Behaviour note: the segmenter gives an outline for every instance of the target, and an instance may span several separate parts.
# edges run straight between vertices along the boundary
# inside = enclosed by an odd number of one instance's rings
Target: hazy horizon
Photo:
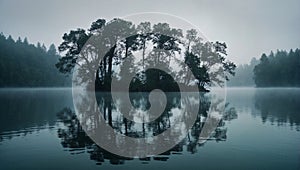
[[[27,37],[30,42],[34,44],[38,42],[44,43],[48,47],[52,42],[57,46],[62,42],[61,36],[72,29],[81,28],[87,29],[92,22],[99,18],[103,18],[107,20],[118,17],[122,17],[133,13],[150,12],[160,12],[178,16],[188,20],[201,30],[205,37],[212,41],[222,41],[227,43],[228,47],[228,58],[238,64],[244,64],[249,62],[252,57],[259,58],[262,53],[269,53],[270,51],[295,49],[300,47],[300,37],[299,33],[300,27],[300,12],[298,9],[300,6],[300,1],[293,0],[278,2],[269,0],[265,1],[243,1],[243,2],[231,0],[226,2],[220,1],[200,1],[196,2],[190,1],[159,1],[142,1],[132,0],[120,2],[114,0],[101,2],[95,1],[86,2],[76,1],[39,1],[29,0],[25,1],[7,0],[0,0],[0,19],[2,22],[0,29],[6,36],[11,35],[14,39]]]

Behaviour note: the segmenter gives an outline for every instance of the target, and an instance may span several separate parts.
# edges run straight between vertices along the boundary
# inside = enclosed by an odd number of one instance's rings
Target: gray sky
[[[179,16],[186,19],[198,27],[207,38],[211,41],[223,41],[227,43],[228,47],[229,59],[238,63],[248,63],[252,57],[259,57],[263,53],[269,53],[271,50],[282,49],[300,48],[300,0],[287,0],[283,1],[271,0],[205,0],[169,0],[101,0],[95,1],[47,0],[0,0],[0,31],[7,35],[11,34],[15,40],[19,36],[23,38],[27,36],[31,43],[42,42],[48,46],[52,43],[57,45],[61,43],[61,38],[63,34],[71,29],[79,28],[89,28],[90,24],[98,18],[104,18],[109,20],[116,17],[122,17],[133,13],[148,12],[161,12]]]

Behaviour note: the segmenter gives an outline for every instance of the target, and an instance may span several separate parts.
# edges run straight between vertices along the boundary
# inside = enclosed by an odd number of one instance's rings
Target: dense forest
[[[26,38],[22,41],[20,37],[15,41],[11,36],[6,37],[1,32],[0,37],[0,87],[50,87],[65,86],[70,85],[70,79],[64,75],[58,72],[55,66],[60,56],[57,53],[55,46],[52,44],[48,49],[43,45],[41,43],[37,43],[37,45],[30,44]]]
[[[285,51],[278,51],[274,54],[272,51],[269,55],[263,54],[260,59],[260,63],[254,68],[254,80],[257,87],[299,87],[300,85],[300,49],[295,49],[297,50],[290,50],[289,52]]]
[[[227,86],[234,87],[253,87],[255,86],[253,69],[259,62],[260,61],[255,58],[252,58],[249,64],[244,64],[238,65],[235,71],[235,76],[231,76],[230,79],[230,81],[227,81]]]

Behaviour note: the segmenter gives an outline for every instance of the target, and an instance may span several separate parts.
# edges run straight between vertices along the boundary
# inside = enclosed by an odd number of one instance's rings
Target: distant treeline
[[[227,81],[227,86],[235,87],[237,86],[250,87],[254,87],[255,85],[255,83],[253,77],[254,77],[253,70],[254,68],[259,62],[260,61],[253,57],[249,64],[244,64],[238,65],[236,69],[235,70],[235,76],[231,76],[229,81]]]
[[[70,79],[58,72],[55,66],[60,56],[57,54],[55,46],[52,44],[47,51],[45,46],[38,43],[37,45],[29,44],[29,43],[26,37],[23,41],[20,37],[16,41],[10,36],[6,37],[0,32],[0,87],[46,87],[61,86],[65,86],[70,84]]]
[[[265,54],[263,54],[260,59],[260,63],[256,66],[255,67],[253,71],[254,73],[254,80],[257,87],[300,87],[300,49],[295,49],[297,50],[290,50],[289,52],[285,51],[278,51],[274,54],[272,51],[268,56]]]
[[[235,76],[231,76],[229,81],[227,82],[227,86],[242,86],[249,87],[253,86],[260,87],[300,87],[300,49],[290,50],[290,52],[284,51],[282,50],[275,53],[271,52],[268,56],[264,53],[259,60],[253,57],[249,64],[238,65],[235,71],[236,72]]]

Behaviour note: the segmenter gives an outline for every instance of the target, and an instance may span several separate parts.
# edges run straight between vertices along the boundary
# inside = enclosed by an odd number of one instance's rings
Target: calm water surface
[[[300,169],[300,89],[264,89],[242,88],[228,88],[226,101],[228,105],[222,121],[209,140],[205,144],[200,144],[193,140],[201,128],[193,128],[189,136],[169,151],[157,156],[140,159],[123,158],[112,154],[97,146],[82,130],[74,113],[71,89],[0,89],[0,169],[84,169],[151,169],[155,168],[174,169],[292,169]],[[128,135],[145,135],[147,131],[143,133],[135,133],[128,131]],[[157,130],[154,125],[148,127],[149,133]],[[168,124],[162,120],[161,124],[166,128]],[[116,122],[111,121],[112,126],[117,126]],[[205,116],[205,108],[200,114]]]

